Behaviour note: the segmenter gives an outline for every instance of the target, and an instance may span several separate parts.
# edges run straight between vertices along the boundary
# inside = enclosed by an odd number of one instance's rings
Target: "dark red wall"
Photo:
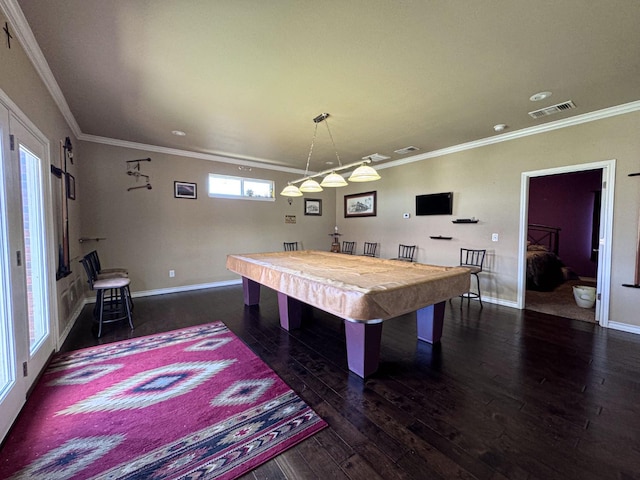
[[[572,269],[578,275],[588,277],[596,277],[597,269],[597,263],[591,260],[591,239],[593,220],[593,213],[595,192],[601,190],[602,176],[602,171],[598,169],[581,172],[530,178],[529,193],[528,223],[541,224],[561,228],[559,255],[564,264]]]

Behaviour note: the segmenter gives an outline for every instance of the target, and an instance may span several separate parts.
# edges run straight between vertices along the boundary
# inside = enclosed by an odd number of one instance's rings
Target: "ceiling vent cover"
[[[576,108],[576,106],[571,100],[562,103],[543,108],[535,111],[529,112],[529,114],[532,118],[536,119],[554,114],[562,111],[569,110]]]
[[[361,159],[365,160],[369,159],[375,162],[376,162],[389,159],[390,157],[377,153],[373,153],[375,154],[368,155],[364,157]]]
[[[414,152],[419,150],[420,149],[414,146],[409,146],[404,148],[396,150],[393,152],[399,155],[404,155],[409,153]]]

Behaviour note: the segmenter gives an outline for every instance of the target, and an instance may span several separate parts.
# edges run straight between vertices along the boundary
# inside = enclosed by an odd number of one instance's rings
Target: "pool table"
[[[463,267],[439,266],[320,251],[305,250],[301,251],[227,255],[226,267],[242,277],[245,305],[257,305],[260,300],[260,285],[277,291],[281,327],[289,331],[301,326],[302,304],[305,303],[344,319],[349,369],[363,378],[375,372],[378,368],[383,321],[411,312],[416,312],[418,336],[420,340],[432,343],[440,341],[446,300],[468,291],[470,282],[469,270]]]

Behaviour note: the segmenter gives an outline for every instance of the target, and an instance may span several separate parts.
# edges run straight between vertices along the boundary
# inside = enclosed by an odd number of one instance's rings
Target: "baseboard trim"
[[[613,322],[609,321],[606,328],[617,330],[640,335],[640,326],[621,323],[617,322]]]
[[[66,340],[71,330],[74,326],[80,315],[84,306],[88,303],[86,298],[77,304],[76,308],[72,314],[68,323],[66,327],[63,331],[59,336],[56,347],[56,352],[59,351],[62,346]]]
[[[200,284],[189,285],[167,288],[133,292],[131,294],[131,298],[137,298],[174,293],[178,293],[197,290],[235,285],[238,285],[242,283],[242,279],[235,279],[237,280],[232,280]],[[86,298],[86,303],[95,303],[95,296]]]

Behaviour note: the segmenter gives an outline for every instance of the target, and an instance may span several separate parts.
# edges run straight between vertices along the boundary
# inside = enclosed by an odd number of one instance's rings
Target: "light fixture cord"
[[[338,161],[339,167],[342,167],[341,161],[332,135],[329,126],[328,122],[325,118],[325,122],[328,132],[330,138],[336,155]]]
[[[307,177],[309,168],[310,160],[314,146],[315,141],[317,132],[318,123],[315,123],[314,133],[313,136],[307,160],[305,171],[305,177]]]

